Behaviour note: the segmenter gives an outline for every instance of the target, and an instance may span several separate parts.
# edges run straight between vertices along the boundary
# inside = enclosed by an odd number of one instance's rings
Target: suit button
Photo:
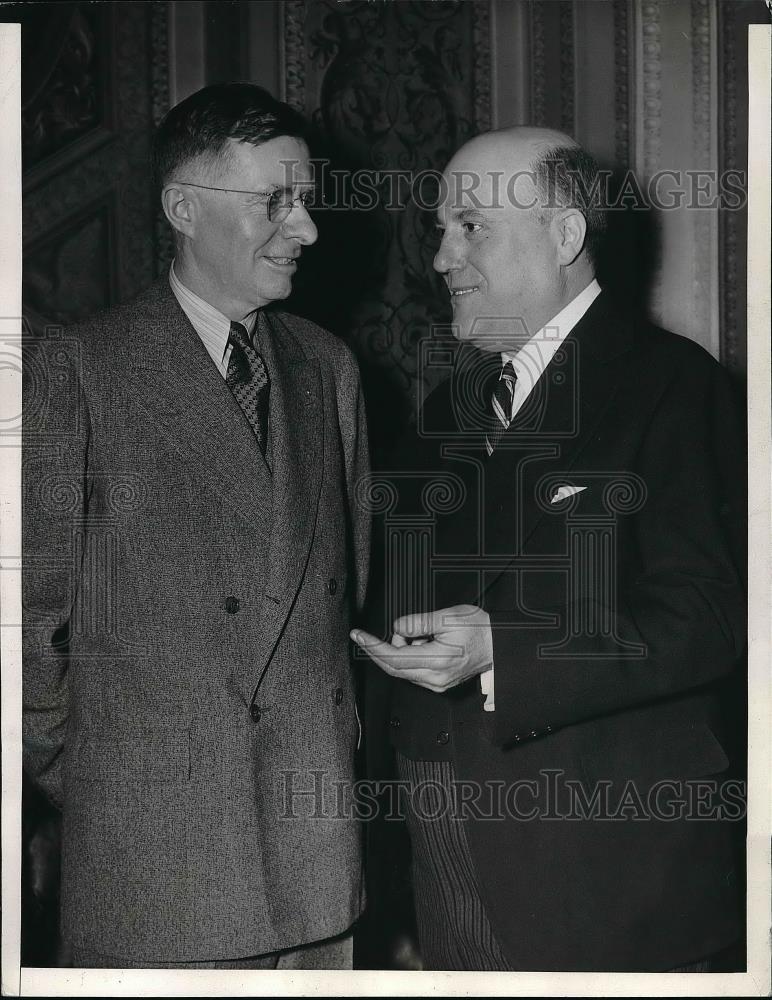
[[[531,738],[533,738],[537,737],[538,733],[535,731],[531,731],[531,733],[529,734]]]
[[[546,726],[545,732],[547,733],[551,733],[553,731],[551,726]]]
[[[235,614],[239,611],[240,607],[239,600],[233,596],[229,596],[225,602],[225,610],[230,614]]]
[[[519,742],[521,738],[520,735],[516,734],[513,738],[515,742]]]
[[[338,584],[336,578],[330,578],[328,582],[328,590],[331,595],[335,595],[338,588]]]
[[[437,734],[436,741],[437,745],[447,745],[450,739],[448,732],[442,731]]]
[[[395,729],[399,729],[401,725],[400,719],[396,716],[392,716],[390,720],[390,726]]]
[[[249,712],[252,719],[255,723],[259,722],[261,718],[261,711],[260,707],[256,704],[252,704],[250,707]]]
[[[344,699],[344,694],[343,689],[339,687],[335,691],[334,695],[335,705],[341,705]]]

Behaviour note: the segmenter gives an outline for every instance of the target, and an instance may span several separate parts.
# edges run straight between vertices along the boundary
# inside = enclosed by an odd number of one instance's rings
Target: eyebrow
[[[280,191],[289,193],[294,189],[299,187],[312,188],[316,186],[316,182],[311,179],[306,180],[297,180],[291,186],[276,184],[271,185],[271,191]]]
[[[268,194],[269,195],[279,192],[289,194],[296,188],[314,188],[316,183],[312,180],[300,180],[291,186],[282,185],[277,183],[267,183],[266,188],[262,191],[246,191],[243,193],[262,195]]]
[[[479,210],[472,208],[466,207],[461,209],[453,208],[447,213],[451,219],[456,219],[461,221],[476,220],[488,221],[487,217]],[[440,221],[438,212],[436,221]]]

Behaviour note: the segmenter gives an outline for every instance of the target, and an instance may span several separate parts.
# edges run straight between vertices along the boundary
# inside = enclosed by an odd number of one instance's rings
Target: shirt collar
[[[219,360],[223,358],[227,349],[231,323],[230,319],[208,302],[200,297],[180,281],[176,273],[173,260],[169,272],[169,280],[170,286],[179,304],[211,355]],[[253,312],[240,321],[251,337],[256,321],[256,312]]]
[[[562,342],[585,314],[593,302],[601,292],[597,279],[593,280],[576,296],[551,320],[540,329],[516,352],[501,352],[502,366],[511,361],[517,372],[526,365],[533,367],[533,349],[538,347],[538,360],[543,362],[540,366],[542,371]]]

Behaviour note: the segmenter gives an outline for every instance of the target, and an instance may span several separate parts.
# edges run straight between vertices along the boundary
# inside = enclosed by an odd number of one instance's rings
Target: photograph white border
[[[756,24],[749,28],[749,127],[748,274],[749,536],[750,565],[748,871],[748,973],[666,974],[349,972],[282,972],[20,969],[21,805],[21,576],[20,485],[21,441],[11,431],[20,415],[21,238],[20,27],[3,23],[0,27],[0,147],[3,165],[0,185],[0,318],[2,363],[0,367],[0,577],[0,645],[2,661],[2,994],[28,996],[323,996],[470,996],[768,996],[770,979],[770,797],[772,754],[769,719],[772,714],[770,666],[771,633],[770,594],[772,587],[770,424],[770,130],[770,27]]]

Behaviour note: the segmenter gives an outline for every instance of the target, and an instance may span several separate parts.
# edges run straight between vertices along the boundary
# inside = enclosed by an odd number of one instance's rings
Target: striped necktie
[[[265,455],[268,433],[268,424],[270,381],[265,363],[261,355],[255,350],[245,327],[241,323],[232,322],[229,337],[232,347],[226,377],[226,382],[255,433],[261,452]]]
[[[494,388],[492,396],[492,416],[491,427],[486,436],[486,449],[488,456],[492,455],[502,436],[509,426],[512,418],[512,407],[516,380],[517,376],[511,361],[507,361]]]

